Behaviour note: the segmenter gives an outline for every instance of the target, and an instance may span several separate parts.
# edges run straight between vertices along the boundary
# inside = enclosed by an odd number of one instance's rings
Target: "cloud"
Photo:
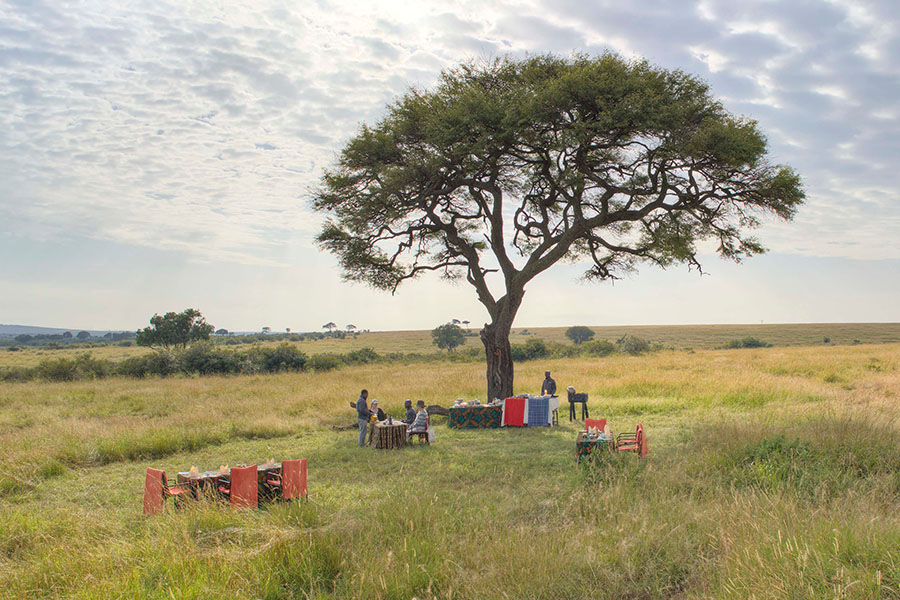
[[[600,52],[608,48],[704,76],[729,109],[756,119],[769,137],[774,159],[797,166],[806,181],[809,201],[793,225],[769,224],[760,235],[769,246],[783,252],[864,258],[900,257],[900,189],[893,172],[900,156],[900,62],[899,9],[893,2],[794,2],[703,0],[690,11],[683,2],[631,3],[533,0],[485,2],[359,3],[343,0],[295,5],[261,1],[224,6],[168,2],[133,5],[92,0],[75,7],[51,2],[0,0],[0,231],[42,239],[55,236],[81,236],[171,250],[199,260],[225,260],[256,264],[282,264],[282,243],[309,244],[320,218],[309,213],[306,194],[361,122],[375,121],[408,86],[432,86],[443,69],[470,58],[489,58],[500,53]]]

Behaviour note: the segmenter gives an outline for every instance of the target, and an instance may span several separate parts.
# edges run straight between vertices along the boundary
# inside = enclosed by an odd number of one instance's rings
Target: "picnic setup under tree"
[[[765,214],[790,221],[805,198],[799,175],[790,166],[770,164],[766,140],[754,121],[732,115],[711,95],[708,85],[692,75],[607,53],[599,56],[576,55],[568,58],[546,55],[466,63],[444,72],[434,90],[411,89],[389,107],[381,122],[364,126],[343,148],[336,166],[324,174],[312,205],[328,217],[317,239],[320,246],[338,257],[345,278],[393,292],[406,280],[431,272],[470,283],[491,319],[479,332],[485,350],[488,399],[502,399],[513,395],[514,374],[509,335],[529,281],[560,262],[585,261],[587,280],[615,280],[645,262],[664,267],[680,263],[701,271],[697,244],[713,240],[718,255],[736,261],[765,250],[749,233]]]

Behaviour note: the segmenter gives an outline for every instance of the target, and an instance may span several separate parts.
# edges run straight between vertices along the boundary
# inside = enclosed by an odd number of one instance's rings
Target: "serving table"
[[[449,408],[449,413],[448,426],[451,428],[498,428],[501,426],[502,408],[501,404],[489,404],[483,405],[454,406]]]

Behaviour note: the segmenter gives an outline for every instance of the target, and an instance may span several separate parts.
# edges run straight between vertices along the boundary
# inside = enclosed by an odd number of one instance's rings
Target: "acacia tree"
[[[164,315],[155,314],[150,320],[150,326],[136,332],[136,343],[141,346],[148,346],[152,348],[167,348],[180,345],[184,349],[192,342],[200,340],[207,340],[215,328],[209,324],[197,309],[188,308],[180,313],[169,312]]]
[[[394,292],[402,282],[432,271],[470,283],[491,319],[479,333],[486,351],[488,398],[512,395],[514,372],[508,336],[530,280],[561,261],[586,261],[586,279],[611,281],[645,261],[664,267],[680,262],[699,270],[698,242],[713,241],[720,256],[737,261],[765,249],[748,232],[766,212],[789,221],[804,198],[800,178],[790,167],[768,163],[766,141],[754,121],[730,115],[711,94],[706,83],[688,74],[606,54],[601,56],[502,58],[488,64],[468,63],[444,73],[433,91],[410,90],[388,109],[386,117],[374,126],[365,125],[345,146],[335,167],[325,173],[313,201],[314,208],[330,215],[317,239],[321,247],[337,255],[345,278]]]
[[[465,344],[465,337],[457,324],[451,322],[434,328],[431,333],[433,340],[433,344],[437,346],[441,349],[446,349],[448,353],[452,352],[454,348]]]

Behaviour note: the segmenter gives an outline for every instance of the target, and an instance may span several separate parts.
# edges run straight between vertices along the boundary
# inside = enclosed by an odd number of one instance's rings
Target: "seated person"
[[[407,433],[416,432],[423,432],[427,430],[427,417],[428,417],[424,401],[420,400],[417,403],[417,412],[414,421],[408,426]]]
[[[416,417],[416,413],[412,406],[411,400],[407,399],[405,402],[405,411],[406,413],[403,422],[410,426],[414,422]]]
[[[384,421],[388,418],[382,409],[378,407],[378,400],[373,398],[371,405],[371,410],[373,415],[377,421]]]

